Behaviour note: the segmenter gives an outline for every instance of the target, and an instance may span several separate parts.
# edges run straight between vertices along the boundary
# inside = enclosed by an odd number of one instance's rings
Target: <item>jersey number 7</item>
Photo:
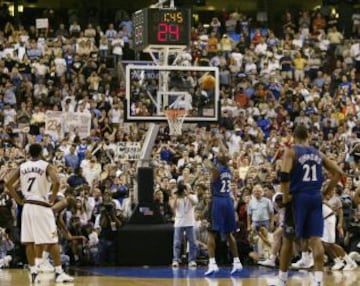
[[[30,177],[28,180],[28,187],[27,191],[30,192],[34,183],[36,178],[34,177]]]

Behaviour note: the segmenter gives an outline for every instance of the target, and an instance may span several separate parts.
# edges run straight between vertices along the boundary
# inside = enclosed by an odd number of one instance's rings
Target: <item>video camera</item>
[[[108,214],[112,214],[114,211],[114,205],[111,203],[105,203],[107,204],[103,204],[101,207],[101,212]]]

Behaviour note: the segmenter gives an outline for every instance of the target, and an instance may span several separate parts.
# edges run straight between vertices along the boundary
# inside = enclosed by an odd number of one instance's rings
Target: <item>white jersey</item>
[[[336,216],[331,207],[324,203],[323,204],[323,210],[324,226],[323,235],[321,239],[325,242],[328,243],[335,243],[336,239]]]
[[[28,161],[20,165],[20,178],[21,190],[26,200],[34,200],[46,202],[48,201],[47,197],[50,189],[51,184],[47,177],[46,173],[48,162],[41,160],[35,161]]]

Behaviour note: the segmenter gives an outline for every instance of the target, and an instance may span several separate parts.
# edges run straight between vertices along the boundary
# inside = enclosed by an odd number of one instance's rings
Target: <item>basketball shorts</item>
[[[56,224],[54,214],[51,208],[32,204],[25,203],[22,213],[21,234],[21,242],[24,243],[47,244],[53,244],[58,243],[58,236]]]
[[[236,225],[234,205],[232,198],[222,197],[212,197],[211,208],[209,212],[210,217],[209,220],[210,225],[209,226],[209,230],[221,233],[226,233],[224,234],[232,233],[236,232],[237,227]]]
[[[307,239],[311,237],[322,237],[324,228],[324,222],[322,210],[322,198],[320,194],[315,194],[297,193],[293,195],[294,216],[295,220],[295,227],[296,237],[302,239]]]

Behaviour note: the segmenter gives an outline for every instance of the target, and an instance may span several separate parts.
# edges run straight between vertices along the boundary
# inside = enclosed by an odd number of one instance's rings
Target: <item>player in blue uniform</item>
[[[230,189],[231,181],[232,177],[231,172],[227,164],[229,158],[222,153],[216,158],[217,163],[215,165],[211,163],[212,176],[211,187],[212,198],[211,205],[209,212],[209,220],[210,224],[209,229],[208,245],[209,261],[209,267],[205,275],[211,275],[219,270],[215,260],[215,250],[216,246],[215,239],[216,232],[220,234],[221,239],[227,240],[233,257],[233,267],[231,273],[232,274],[242,270],[242,265],[239,259],[236,241],[232,233],[234,233],[237,229],[235,217],[234,202],[231,196]]]
[[[285,216],[293,216],[296,237],[303,240],[309,239],[309,243],[313,253],[314,261],[314,268],[315,272],[313,285],[319,286],[323,286],[323,265],[324,251],[321,240],[323,232],[322,197],[321,190],[324,179],[322,169],[323,166],[329,173],[330,181],[326,189],[333,189],[343,174],[343,172],[334,162],[330,160],[322,153],[307,144],[308,134],[306,127],[301,124],[294,129],[294,139],[295,145],[286,150],[282,163],[280,175],[281,189],[284,195],[282,201],[293,207],[288,207]],[[292,234],[288,231],[292,228],[285,225],[284,237],[280,255],[280,266],[279,277],[277,285],[286,285],[288,267],[291,257],[289,254],[292,250]]]

